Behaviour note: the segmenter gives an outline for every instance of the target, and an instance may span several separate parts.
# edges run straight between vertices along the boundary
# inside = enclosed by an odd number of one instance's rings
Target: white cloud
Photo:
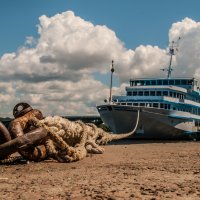
[[[169,60],[166,49],[162,49],[156,46],[149,46],[140,45],[134,50],[126,49],[122,41],[117,38],[115,32],[105,26],[95,25],[75,15],[71,10],[51,17],[48,17],[44,15],[39,18],[40,23],[38,27],[39,38],[37,40],[29,36],[26,40],[25,45],[16,52],[3,55],[0,59],[0,99],[2,110],[1,115],[11,115],[13,106],[20,101],[26,101],[32,105],[42,110],[46,115],[53,114],[67,115],[78,114],[92,114],[96,113],[95,105],[103,101],[109,94],[108,87],[94,78],[94,73],[108,73],[108,68],[113,58],[115,62],[115,73],[119,78],[122,84],[120,88],[114,88],[113,93],[121,92],[124,84],[128,82],[130,78],[139,77],[145,77],[166,76],[159,69],[167,67]],[[181,35],[179,51],[173,63],[175,67],[173,74],[177,75],[195,75],[200,78],[199,62],[200,54],[199,48],[200,44],[199,36],[200,32],[199,23],[188,18],[184,18],[181,22],[174,23],[169,31],[169,35],[170,41],[175,40]]]
[[[174,23],[171,28],[169,32],[169,36],[171,41],[176,41],[178,37],[182,37],[179,43],[179,50],[176,56],[176,62],[175,66],[174,74],[178,76],[188,76],[192,77],[194,76],[199,79],[200,79],[199,68],[200,70],[200,36],[200,23],[188,18],[184,18],[181,22]]]

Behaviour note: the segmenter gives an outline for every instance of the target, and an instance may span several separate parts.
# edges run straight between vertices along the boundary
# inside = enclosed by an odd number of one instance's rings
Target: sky
[[[21,101],[26,102],[39,109],[46,115],[97,115],[96,105],[101,104],[109,95],[110,72],[111,62],[114,59],[114,83],[113,93],[123,95],[125,86],[129,83],[130,78],[147,77],[163,77],[167,76],[159,69],[167,67],[169,63],[168,46],[170,41],[177,41],[181,36],[176,54],[173,60],[173,76],[189,77],[194,76],[200,79],[200,0],[171,0],[165,1],[153,0],[61,0],[0,0],[0,117],[12,117],[13,106]]]

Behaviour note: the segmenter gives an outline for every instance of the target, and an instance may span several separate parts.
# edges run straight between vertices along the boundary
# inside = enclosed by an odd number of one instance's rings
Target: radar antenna
[[[171,42],[169,46],[169,50],[170,60],[168,68],[160,69],[163,71],[167,71],[168,73],[167,72],[167,77],[168,79],[171,78],[171,74],[173,70],[172,65],[172,58],[176,53],[178,50],[178,43],[181,38],[180,36],[176,42],[174,41]]]

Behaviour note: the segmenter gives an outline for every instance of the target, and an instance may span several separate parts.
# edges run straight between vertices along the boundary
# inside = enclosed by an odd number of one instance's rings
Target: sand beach
[[[200,199],[200,142],[186,141],[151,141],[123,140],[105,146],[105,153],[100,155],[91,155],[80,161],[72,163],[60,163],[53,161],[45,161],[37,163],[31,162],[27,164],[5,165],[0,165],[0,200],[9,199],[32,200],[60,199],[73,200],[106,199],[113,200],[122,199],[161,200],[165,199],[196,200]]]

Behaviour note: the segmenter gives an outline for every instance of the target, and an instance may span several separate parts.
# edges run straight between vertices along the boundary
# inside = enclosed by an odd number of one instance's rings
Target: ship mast
[[[114,67],[114,61],[112,60],[111,74],[110,85],[110,90],[109,103],[113,102],[112,101],[112,84],[113,80],[111,79],[113,79]]]
[[[170,59],[169,66],[167,70],[168,72],[167,77],[168,79],[171,78],[171,72],[173,71],[172,66],[172,58],[174,54],[175,56],[174,49],[174,41],[172,41],[172,44],[170,48],[169,49]]]
[[[172,59],[175,54],[175,51],[178,51],[178,42],[181,38],[180,36],[176,42],[172,41],[170,47],[169,45],[169,50],[170,60],[168,68],[162,69],[160,70],[167,71],[167,78],[169,79],[171,78],[171,74],[173,70],[172,65]]]

